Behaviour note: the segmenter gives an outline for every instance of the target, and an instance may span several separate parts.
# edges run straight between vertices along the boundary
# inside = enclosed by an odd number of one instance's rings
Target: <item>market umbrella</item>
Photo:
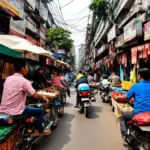
[[[34,45],[25,39],[15,36],[11,35],[0,35],[0,44],[4,45],[4,46],[8,47],[17,51],[23,52],[25,54],[30,53],[46,56],[52,58],[50,59],[55,59],[52,55],[51,53],[40,47]]]

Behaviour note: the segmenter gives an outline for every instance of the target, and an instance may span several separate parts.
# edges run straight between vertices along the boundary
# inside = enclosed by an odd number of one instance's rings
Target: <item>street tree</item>
[[[71,38],[71,32],[61,27],[57,27],[55,28],[50,28],[47,33],[47,39],[50,43],[53,48],[56,48],[57,46],[61,49],[63,49],[67,52],[66,53],[70,52],[73,46],[73,42],[74,42]]]

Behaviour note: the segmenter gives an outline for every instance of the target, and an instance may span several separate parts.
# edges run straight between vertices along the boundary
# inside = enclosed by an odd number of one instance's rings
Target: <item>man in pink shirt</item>
[[[52,132],[49,130],[44,130],[43,123],[43,119],[44,113],[42,109],[38,108],[27,107],[25,106],[27,93],[35,99],[43,101],[47,103],[48,103],[48,100],[44,97],[36,93],[36,92],[31,85],[31,84],[28,80],[23,77],[26,76],[28,72],[28,66],[25,59],[18,59],[14,64],[14,65],[16,72],[15,74],[7,78],[4,84],[2,99],[2,101],[0,107],[0,113],[3,113],[11,115],[19,115],[23,113],[31,116],[35,116],[37,117],[37,121],[36,123],[37,127],[37,131],[35,135],[35,136],[46,135],[50,134]]]
[[[53,86],[56,87],[64,88],[64,87],[61,83],[61,78],[59,72],[57,73],[58,72],[54,72],[52,80]]]

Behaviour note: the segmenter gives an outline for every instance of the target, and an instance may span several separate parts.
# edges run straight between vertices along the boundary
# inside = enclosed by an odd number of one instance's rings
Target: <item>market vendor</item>
[[[111,87],[120,87],[121,81],[119,76],[117,75],[115,71],[113,71],[111,77],[110,75],[109,80],[111,83]]]
[[[136,114],[147,112],[150,112],[150,81],[150,70],[146,68],[144,68],[139,70],[139,74],[138,77],[139,83],[133,85],[131,89],[126,93],[126,98],[129,99],[134,98],[134,111],[124,112],[121,118],[120,125],[121,129],[121,133],[123,138],[125,141],[129,139],[127,136],[127,126],[126,126],[128,121],[132,120],[133,116]]]
[[[37,131],[35,132],[35,136],[47,135],[51,133],[51,131],[49,130],[44,130],[43,124],[43,120],[44,112],[41,108],[37,108],[29,107],[25,106],[26,102],[26,98],[27,94],[31,95],[32,98],[43,101],[43,102],[48,103],[48,99],[36,93],[36,92],[31,85],[31,84],[28,80],[23,77],[26,76],[28,72],[28,66],[26,60],[22,59],[18,59],[14,64],[14,66],[16,73],[13,75],[7,78],[4,84],[3,92],[2,97],[2,101],[0,107],[0,113],[2,113],[16,116],[17,115],[23,114],[23,113],[28,115],[29,116],[35,116],[37,117],[36,122],[36,127]]]

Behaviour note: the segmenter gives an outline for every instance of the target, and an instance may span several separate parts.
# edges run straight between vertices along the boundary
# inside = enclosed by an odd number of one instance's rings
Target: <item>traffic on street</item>
[[[0,104],[0,150],[150,150],[150,0],[46,0],[0,0]]]

